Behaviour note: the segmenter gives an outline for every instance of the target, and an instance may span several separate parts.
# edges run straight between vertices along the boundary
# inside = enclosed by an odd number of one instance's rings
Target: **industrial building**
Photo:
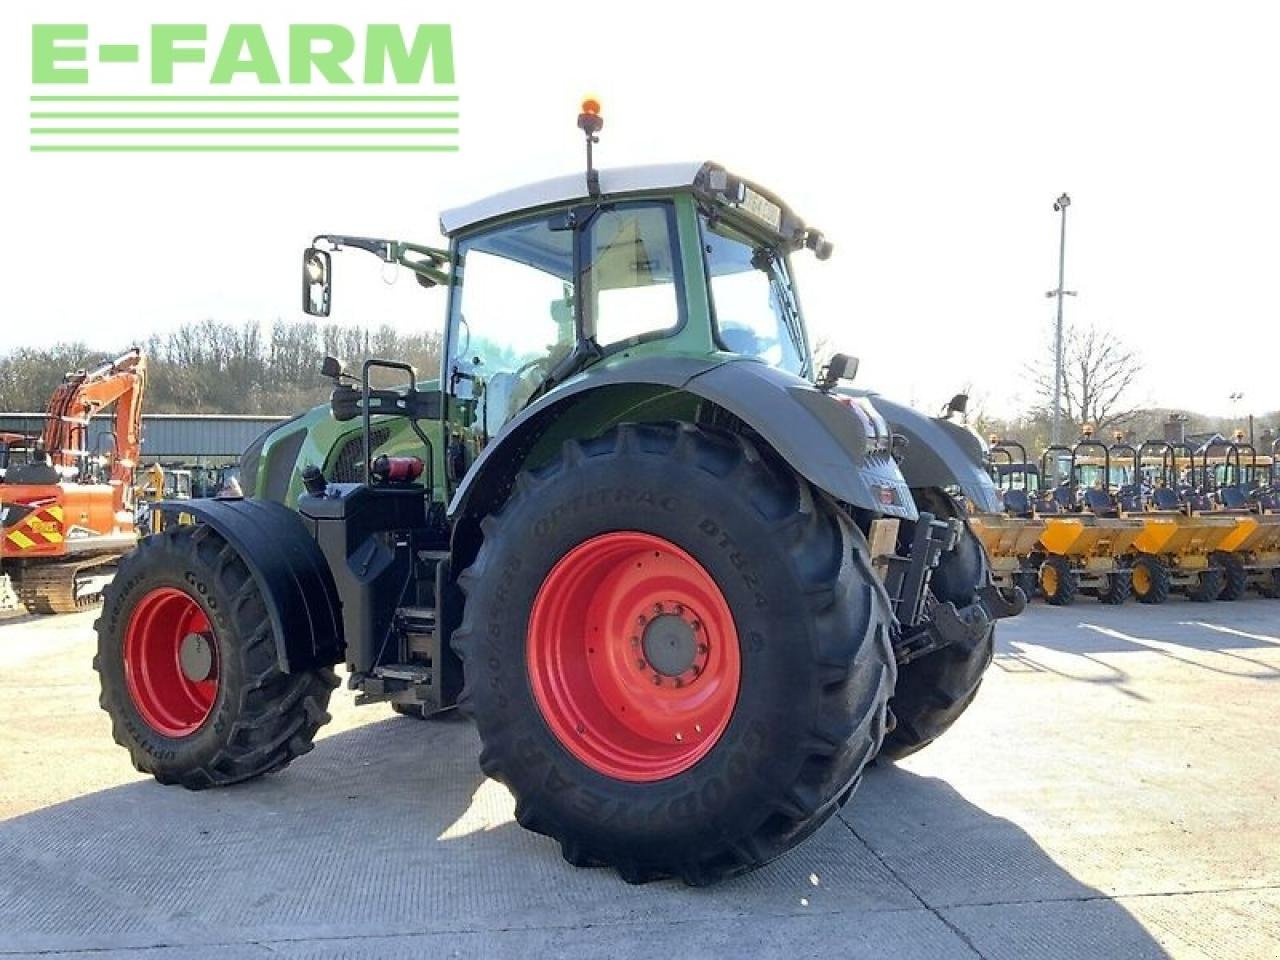
[[[217,466],[234,462],[255,437],[287,418],[255,415],[174,414],[143,414],[142,463],[162,461]],[[39,437],[44,427],[45,413],[12,413],[0,415],[0,431]],[[94,417],[90,430],[91,449],[110,450],[112,418],[107,416]]]

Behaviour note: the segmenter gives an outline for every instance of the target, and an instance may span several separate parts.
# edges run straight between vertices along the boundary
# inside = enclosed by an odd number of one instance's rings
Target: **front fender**
[[[927,416],[911,408],[895,403],[877,395],[870,395],[869,400],[895,431],[908,440],[900,461],[901,471],[911,488],[935,487],[940,488],[957,487],[978,513],[1002,513],[1003,507],[999,494],[987,470],[982,442],[971,430],[950,421]]]
[[[918,516],[907,484],[890,455],[869,437],[863,420],[834,398],[816,389],[810,382],[756,361],[657,357],[633,360],[613,367],[591,369],[559,386],[511,420],[480,454],[450,502],[449,515],[456,518],[466,512],[477,491],[488,488],[487,504],[497,504],[533,445],[570,406],[586,400],[592,390],[621,385],[646,385],[664,387],[714,403],[750,426],[799,474],[836,499],[881,514],[912,520]]]
[[[273,631],[278,666],[285,672],[298,672],[341,662],[344,648],[341,606],[333,576],[315,539],[310,535],[299,513],[277,502],[257,499],[194,499],[177,501],[158,501],[152,508],[164,512],[167,523],[179,522],[182,514],[214,529],[239,555],[259,588]]]

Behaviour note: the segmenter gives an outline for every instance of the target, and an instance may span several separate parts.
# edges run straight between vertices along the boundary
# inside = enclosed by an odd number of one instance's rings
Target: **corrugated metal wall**
[[[145,462],[157,460],[223,460],[237,457],[250,442],[262,432],[285,419],[284,417],[208,415],[144,414],[142,455]],[[11,432],[37,436],[43,431],[45,415],[36,413],[0,414],[0,432]],[[109,435],[112,419],[108,416],[95,417],[90,433],[91,444],[95,443],[99,435]],[[104,439],[101,443],[105,449],[108,441]]]

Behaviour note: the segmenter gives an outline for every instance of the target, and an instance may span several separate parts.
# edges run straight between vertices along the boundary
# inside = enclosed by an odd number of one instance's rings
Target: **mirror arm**
[[[397,263],[415,273],[421,281],[426,281],[431,285],[448,285],[450,279],[447,267],[449,260],[448,251],[403,241],[393,241],[390,245],[392,253]],[[414,259],[409,257],[410,252],[426,259]]]
[[[449,281],[448,265],[449,255],[447,250],[407,242],[360,236],[338,235],[318,235],[313,240],[313,245],[323,242],[338,250],[344,247],[362,250],[373,254],[386,263],[395,263],[436,284],[448,285]],[[408,254],[417,254],[420,259],[409,258]]]
[[[450,277],[447,267],[449,257],[446,251],[403,242],[393,242],[391,246],[396,262],[432,284],[449,285]],[[412,259],[407,256],[408,253],[415,253],[427,259]]]
[[[393,261],[392,248],[392,242],[384,239],[357,236],[339,235],[318,235],[313,238],[313,246],[323,241],[328,244],[336,250],[345,247],[350,247],[367,251],[388,262]]]

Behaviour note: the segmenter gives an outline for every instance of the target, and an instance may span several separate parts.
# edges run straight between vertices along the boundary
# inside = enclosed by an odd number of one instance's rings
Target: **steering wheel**
[[[513,376],[520,379],[524,379],[526,374],[539,367],[543,368],[543,372],[546,373],[549,362],[549,357],[538,357],[523,364],[514,371]]]

